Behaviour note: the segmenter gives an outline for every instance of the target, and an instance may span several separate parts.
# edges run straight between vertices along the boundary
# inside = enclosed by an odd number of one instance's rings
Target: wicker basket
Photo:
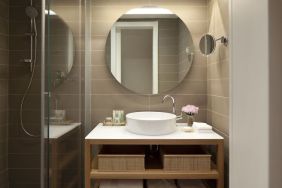
[[[195,147],[185,148],[181,147],[177,147],[173,146],[175,147],[163,147],[161,150],[163,163],[163,167],[165,171],[210,171],[211,169],[211,155],[207,154],[202,150],[199,148]]]
[[[144,171],[145,169],[145,151],[144,147],[135,147],[133,148],[121,146],[104,146],[101,151],[98,155],[98,170],[101,171]]]

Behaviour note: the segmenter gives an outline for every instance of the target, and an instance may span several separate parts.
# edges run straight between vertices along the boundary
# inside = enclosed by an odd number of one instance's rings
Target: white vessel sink
[[[136,134],[153,136],[154,135],[163,135],[172,133],[176,131],[176,115],[170,113],[160,112],[151,112],[147,111],[149,112],[138,112],[130,113],[126,115],[126,122],[127,120],[126,128],[128,131]]]

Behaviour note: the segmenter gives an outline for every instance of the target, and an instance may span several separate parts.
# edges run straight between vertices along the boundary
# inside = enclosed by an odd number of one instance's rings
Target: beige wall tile
[[[229,79],[220,79],[218,80],[208,80],[207,87],[207,94],[210,95],[220,96],[227,97],[229,96]]]
[[[99,123],[104,121],[105,117],[112,117],[112,110],[114,109],[92,109],[91,112],[92,121],[93,123],[91,125],[91,130]],[[143,109],[129,108],[125,108],[127,109],[123,109],[126,114],[129,113],[139,111],[143,111],[145,110]],[[150,110],[148,109],[144,109],[147,110]]]
[[[199,66],[206,67],[207,65],[207,57],[203,55],[198,51],[195,51],[194,55],[193,59],[194,58],[193,62],[193,66]]]
[[[208,96],[207,101],[207,107],[208,109],[220,114],[227,116],[229,115],[229,98],[224,97],[212,96]]]
[[[225,78],[225,79],[229,77],[229,62],[226,58],[226,60],[221,60],[220,62],[214,63],[209,62],[207,66],[207,79],[218,79]]]
[[[184,19],[182,19],[183,21],[189,29],[189,31],[190,31],[192,35],[202,35],[206,33],[207,33],[207,22],[205,20],[201,21],[192,21]]]
[[[206,95],[207,91],[207,85],[206,81],[195,81],[187,79],[185,79],[177,86],[172,90],[171,89],[170,93],[177,94],[182,94],[199,95]]]
[[[106,59],[105,52],[104,50],[95,50],[97,51],[92,51],[91,54],[91,65],[94,65],[105,66]]]
[[[103,79],[104,80],[111,79],[115,79],[112,75],[108,67],[104,64],[103,65],[91,66],[92,72],[92,79],[95,80],[99,80]]]
[[[209,0],[168,0],[170,1],[166,0],[150,0],[150,3],[153,5],[165,6],[169,7],[174,6],[206,6],[208,1]]]
[[[92,6],[130,6],[135,7],[139,6],[141,7],[149,4],[150,0],[124,0],[120,1],[114,0],[106,0],[108,1],[102,0],[93,0],[92,2]]]
[[[57,1],[52,1],[52,6],[63,6],[67,8],[67,7],[72,6],[72,7],[75,6],[81,6],[81,2],[76,0],[61,0]]]
[[[51,9],[65,21],[67,22],[68,21],[79,21],[80,16],[80,12],[78,7],[74,6],[59,6],[53,5],[51,2],[50,9]]]
[[[127,105],[123,105],[117,102],[117,105],[119,105],[126,109],[129,108],[134,111],[135,107],[139,105],[130,106],[131,99],[124,98],[124,94],[137,97],[141,97],[143,96],[131,92],[119,85],[107,71],[107,67],[105,66],[105,57],[104,53],[106,37],[113,23],[124,13],[129,9],[144,6],[148,3],[169,9],[176,13],[186,24],[192,34],[195,45],[198,43],[200,37],[207,32],[207,1],[205,0],[173,1],[151,0],[147,2],[141,1],[131,1],[125,0],[117,2],[118,1],[106,1],[98,0],[92,2],[92,65],[96,65],[92,67],[92,99],[95,95],[94,103],[92,100],[92,116],[94,122],[98,122],[99,119],[103,119],[107,114],[110,115],[115,101],[121,101],[128,104]],[[175,94],[178,109],[185,104],[193,104],[201,106],[201,112],[198,117],[202,121],[206,121],[206,111],[207,99],[206,95],[207,91],[207,59],[199,54],[197,45],[195,46],[196,52],[195,61],[184,81],[177,87],[166,93]],[[151,96],[149,104],[144,101],[140,100],[142,104],[137,110],[145,109],[166,111],[170,110],[170,104],[160,104],[163,95],[158,95],[156,96]],[[167,66],[161,68],[169,72],[173,69],[174,57],[168,56],[160,56],[161,62]],[[106,106],[110,106],[108,110],[101,109],[103,106],[101,101],[105,101]],[[113,95],[114,99],[108,99],[112,105],[109,105],[106,99]],[[165,25],[160,24],[160,28],[164,28],[169,23],[163,24]],[[167,53],[172,51],[171,50],[162,49]],[[165,43],[173,45],[174,44],[168,41]],[[100,100],[96,100],[98,96]]]
[[[224,133],[224,134],[229,135],[229,120],[228,116],[225,116],[212,111],[207,110],[209,111],[207,113],[207,118],[212,126],[213,126],[217,129]]]
[[[92,50],[105,50],[106,42],[107,37],[103,36],[95,36],[91,38],[93,39],[92,40],[91,42],[92,46]]]
[[[133,8],[135,8],[135,6],[129,7],[131,6],[124,6],[116,7],[112,7],[114,11],[112,11],[112,9],[107,6],[102,6],[96,7],[98,6],[92,6],[92,21],[99,21],[108,22],[113,24],[117,19],[129,10]]]
[[[110,80],[92,80],[92,85],[91,83],[92,89],[92,94],[133,94],[133,93],[129,91],[118,83],[117,81],[113,79],[108,79]]]
[[[113,22],[97,21],[92,21],[91,26],[91,35],[94,36],[103,36],[107,37],[108,36],[111,29],[113,25]]]
[[[169,6],[171,7],[164,6],[164,8],[168,8],[169,9],[176,14],[183,20],[188,21],[205,21],[207,18],[207,7],[205,6],[188,6],[184,8],[182,7],[184,6]]]
[[[175,104],[178,111],[179,113],[181,108],[181,107],[188,104],[193,104],[202,107],[206,108],[206,95],[186,95],[176,94],[172,94],[172,95],[175,99]],[[164,102],[166,103],[162,103],[162,99],[164,95],[157,95],[155,96],[150,96],[150,107],[151,111],[152,109],[156,110],[159,108],[164,109],[172,109],[172,104],[170,100],[166,101]],[[170,111],[172,110],[168,110]]]
[[[149,104],[149,100],[148,96],[134,95],[92,95],[91,101],[92,103],[92,108],[97,109],[112,109],[110,110],[117,109],[127,109],[146,110]]]
[[[207,75],[206,71],[207,67],[205,66],[194,66],[194,64],[192,64],[191,69],[190,67],[189,71],[184,79],[192,80],[196,81],[194,80],[200,81],[198,80],[206,81]]]
[[[207,122],[213,126],[215,131],[224,137],[225,145],[225,156],[226,160],[225,165],[225,177],[226,185],[228,185],[228,168],[229,146],[228,142],[229,140],[229,75],[229,48],[223,45],[218,43],[215,52],[207,58],[207,96]],[[217,38],[223,36],[227,36],[228,30],[228,15],[225,14],[228,12],[228,5],[225,4],[229,2],[225,0],[210,0],[208,7],[208,14],[210,18],[208,21],[209,32]]]

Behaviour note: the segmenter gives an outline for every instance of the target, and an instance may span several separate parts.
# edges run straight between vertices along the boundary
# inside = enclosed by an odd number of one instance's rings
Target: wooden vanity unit
[[[91,180],[95,180],[95,182],[105,179],[193,179],[216,180],[216,188],[224,188],[224,138],[214,132],[209,133],[187,132],[182,131],[180,126],[177,127],[177,131],[169,135],[153,136],[138,135],[128,132],[124,126],[104,126],[99,124],[86,136],[85,141],[85,188],[92,188]],[[107,171],[99,170],[98,167],[97,157],[100,151],[103,146],[126,146],[134,148],[136,146],[143,146],[158,145],[159,147],[172,146],[179,147],[206,146],[215,146],[216,150],[215,158],[214,162],[212,162],[210,170],[192,171],[183,170],[175,171],[169,171],[162,168],[150,167],[150,165],[144,165],[147,167],[143,170],[129,171],[124,170],[122,171]]]
[[[80,182],[80,175],[79,171],[81,163],[79,162],[80,146],[80,140],[79,142],[81,131],[81,123],[72,123],[68,125],[50,125],[48,131],[49,129],[49,136],[48,134],[49,139],[45,139],[47,144],[48,142],[50,151],[49,158],[50,167],[49,170],[50,185],[54,188],[59,188],[61,187],[70,188],[79,186]],[[71,170],[76,172],[69,176],[66,175]],[[67,176],[69,178],[64,178]]]

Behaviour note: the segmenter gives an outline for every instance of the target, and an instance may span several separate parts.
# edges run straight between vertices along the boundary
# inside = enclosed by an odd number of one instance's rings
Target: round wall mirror
[[[145,7],[133,9],[122,15],[113,25],[107,38],[105,54],[107,66],[113,77],[124,87],[136,93],[143,94],[158,94],[166,92],[177,86],[184,79],[190,68],[193,62],[194,52],[194,47],[191,34],[184,22],[175,14],[169,10],[155,7]]]
[[[49,30],[45,32],[48,33],[49,38],[48,42],[48,46],[51,51],[48,57],[48,63],[50,63],[50,75],[52,86],[52,88],[55,88],[62,84],[72,69],[74,61],[75,52],[74,36],[71,30],[68,26],[56,13],[52,11],[52,14],[48,15],[48,20],[50,25]]]
[[[216,42],[215,38],[211,35],[209,34],[207,34],[203,36],[200,40],[199,46],[200,50],[203,55],[209,55],[213,53],[216,47]]]

